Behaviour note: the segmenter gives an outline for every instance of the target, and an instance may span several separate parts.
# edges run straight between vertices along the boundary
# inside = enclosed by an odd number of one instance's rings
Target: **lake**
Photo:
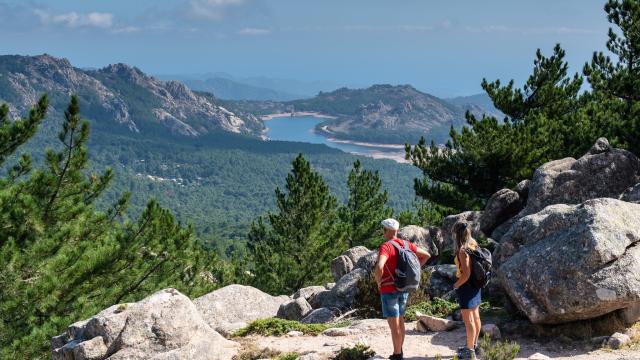
[[[353,154],[366,156],[374,158],[386,158],[394,160],[398,162],[405,162],[404,157],[405,152],[403,148],[391,148],[378,144],[367,144],[338,141],[334,141],[314,132],[314,129],[317,124],[325,120],[314,116],[288,116],[286,117],[276,117],[264,122],[267,129],[267,137],[272,140],[303,142],[317,144],[323,144]]]

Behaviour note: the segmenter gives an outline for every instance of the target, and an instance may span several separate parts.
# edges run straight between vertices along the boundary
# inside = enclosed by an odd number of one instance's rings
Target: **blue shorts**
[[[474,309],[480,305],[481,301],[481,289],[474,286],[468,281],[460,287],[456,291],[458,298],[458,302],[461,309]]]
[[[408,292],[397,292],[387,293],[381,294],[382,313],[384,318],[404,316],[406,310],[406,306],[408,297]]]

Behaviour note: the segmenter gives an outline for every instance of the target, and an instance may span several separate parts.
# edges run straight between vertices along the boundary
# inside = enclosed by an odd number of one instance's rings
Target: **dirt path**
[[[351,346],[357,343],[362,343],[368,345],[378,354],[386,358],[392,351],[386,320],[375,320],[365,320],[355,323],[348,328],[349,335],[332,337],[322,335],[318,336],[282,337],[252,337],[248,339],[260,348],[269,348],[283,352],[318,353],[319,358],[326,358],[341,348]],[[624,350],[601,350],[593,351],[584,345],[550,343],[544,344],[528,339],[515,339],[520,344],[521,349],[518,359],[526,359],[534,353],[541,353],[553,359],[602,360],[640,360],[640,351]],[[464,343],[465,339],[464,329],[459,329],[447,332],[425,334],[415,330],[415,322],[407,324],[407,335],[404,348],[405,359],[417,360],[422,359],[434,359],[439,355],[446,359],[454,355],[456,349]]]

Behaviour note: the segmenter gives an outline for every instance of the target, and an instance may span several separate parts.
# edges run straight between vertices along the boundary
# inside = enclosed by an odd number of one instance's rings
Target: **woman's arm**
[[[470,260],[469,256],[464,249],[460,249],[458,254],[458,258],[460,262],[461,274],[462,275],[456,282],[453,286],[456,289],[460,287],[469,280],[471,273]]]

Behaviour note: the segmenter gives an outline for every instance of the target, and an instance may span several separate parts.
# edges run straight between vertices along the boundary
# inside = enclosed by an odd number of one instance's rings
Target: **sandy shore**
[[[288,112],[290,113],[281,113],[269,114],[261,116],[261,120],[266,121],[271,120],[275,118],[290,117],[296,117],[311,116],[320,118],[331,119],[336,119],[336,117],[315,112],[292,112],[294,113]]]
[[[354,145],[366,147],[401,150],[402,150],[404,154],[405,144],[390,144],[372,143],[362,142],[332,138],[329,137],[328,140],[335,143],[338,143]]]

